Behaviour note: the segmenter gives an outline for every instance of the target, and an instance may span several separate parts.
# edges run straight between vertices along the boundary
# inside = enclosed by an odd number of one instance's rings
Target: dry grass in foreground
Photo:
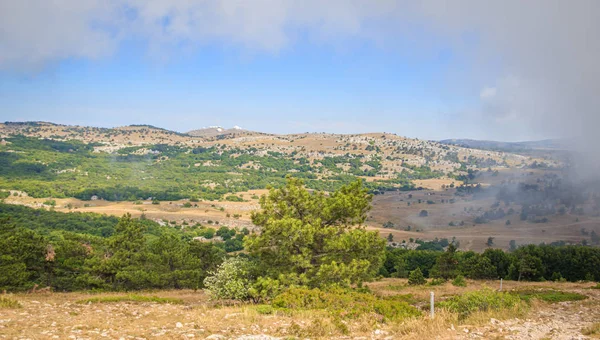
[[[236,304],[219,304],[209,300],[202,291],[165,291],[139,292],[134,295],[122,293],[67,293],[2,295],[0,299],[13,307],[0,308],[0,338],[10,339],[99,338],[147,339],[158,338],[176,339],[205,338],[217,334],[228,340],[262,334],[280,338],[352,338],[363,337],[379,339],[419,339],[430,338],[451,339],[470,338],[493,339],[519,339],[526,335],[531,338],[549,338],[597,336],[600,331],[597,321],[600,316],[600,292],[589,283],[527,283],[505,282],[504,291],[516,290],[528,292],[547,292],[553,289],[588,296],[586,300],[545,302],[533,297],[529,303],[517,303],[506,308],[481,310],[477,308],[465,315],[437,307],[434,320],[428,317],[428,301],[430,291],[435,291],[437,303],[475,294],[486,287],[493,292],[497,282],[469,281],[467,287],[456,287],[448,283],[437,286],[408,286],[405,279],[385,279],[368,285],[376,295],[397,295],[422,311],[421,316],[411,317],[396,321],[383,321],[375,315],[364,314],[351,318],[343,318],[326,310],[281,310],[268,305]],[[13,302],[23,306],[16,309]]]

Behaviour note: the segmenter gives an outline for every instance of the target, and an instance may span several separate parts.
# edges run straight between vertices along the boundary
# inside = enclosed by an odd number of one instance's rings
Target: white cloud
[[[372,40],[379,46],[396,45],[408,50],[425,50],[441,41],[452,46],[457,56],[467,60],[469,68],[455,80],[458,84],[480,90],[484,84],[497,84],[479,93],[482,103],[479,114],[490,123],[517,118],[527,123],[526,128],[548,134],[558,134],[565,131],[586,136],[595,141],[596,127],[600,125],[600,82],[600,41],[597,37],[600,27],[597,15],[600,10],[600,0],[559,1],[533,0],[528,1],[512,0],[481,1],[477,0],[425,0],[418,2],[403,0],[204,0],[0,0],[0,70],[34,70],[50,63],[69,58],[101,58],[111,55],[130,39],[140,39],[147,42],[150,51],[159,55],[179,52],[182,48],[194,50],[207,43],[214,43],[246,51],[275,54],[293,45],[300,35],[320,44],[343,44],[358,39]],[[424,41],[422,32],[438,40]],[[501,135],[511,134],[511,130],[503,130]],[[499,127],[488,124],[491,132]]]
[[[496,92],[497,92],[496,88],[490,87],[485,87],[481,90],[480,94],[480,98],[483,100],[491,99],[492,98],[496,96]]]

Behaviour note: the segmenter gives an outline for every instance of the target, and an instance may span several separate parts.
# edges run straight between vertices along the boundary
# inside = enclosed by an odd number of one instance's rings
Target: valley
[[[276,135],[236,129],[208,128],[184,134],[144,125],[110,129],[33,122],[0,124],[1,152],[0,190],[4,190],[4,202],[65,212],[73,211],[90,212],[118,216],[129,213],[136,217],[143,216],[159,223],[179,226],[199,224],[211,227],[253,228],[249,217],[259,206],[259,197],[267,192],[265,187],[282,185],[286,175],[301,178],[310,189],[331,191],[360,177],[373,195],[373,206],[364,224],[400,245],[403,241],[415,245],[414,240],[457,239],[462,249],[481,251],[488,247],[488,239],[493,237],[493,246],[508,249],[512,240],[516,245],[559,242],[578,244],[587,238],[580,230],[600,232],[600,220],[593,202],[586,214],[549,213],[544,223],[535,223],[519,216],[523,205],[518,202],[503,204],[503,217],[482,221],[476,219],[498,203],[497,192],[502,187],[514,187],[519,183],[538,185],[546,178],[563,178],[564,160],[558,152],[547,158],[502,151],[492,151],[406,138],[387,133],[351,135],[318,134]],[[483,193],[471,192],[476,185]],[[522,148],[536,143],[518,145]],[[548,143],[541,145],[548,151]],[[419,216],[425,210],[428,216]]]

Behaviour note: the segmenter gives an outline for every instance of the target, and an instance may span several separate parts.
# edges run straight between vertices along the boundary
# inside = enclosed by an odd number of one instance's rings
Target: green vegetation
[[[359,180],[327,196],[321,192],[310,193],[299,179],[288,178],[286,186],[278,189],[271,188],[268,194],[260,199],[261,210],[252,214],[252,222],[262,230],[259,234],[249,235],[245,242],[246,249],[250,255],[258,260],[259,271],[276,280],[314,287],[329,285],[339,285],[346,286],[371,280],[375,277],[385,257],[385,240],[381,239],[376,232],[369,232],[359,226],[365,221],[371,198]]]
[[[408,279],[408,284],[411,285],[423,285],[427,282],[423,275],[419,267],[416,269],[410,272]]]
[[[467,283],[463,275],[457,275],[455,279],[452,281],[452,285],[459,287],[466,287],[467,285]]]
[[[18,136],[6,138],[9,144],[0,146],[0,189],[13,189],[25,191],[32,197],[51,197],[58,198],[73,197],[85,200],[94,198],[115,201],[131,201],[151,199],[155,202],[190,198],[212,200],[244,201],[239,197],[232,194],[253,189],[263,189],[269,185],[278,186],[285,184],[285,175],[293,170],[295,177],[302,178],[310,189],[333,191],[356,180],[356,176],[375,176],[381,169],[381,164],[377,157],[368,160],[348,154],[335,157],[327,157],[317,162],[312,162],[302,156],[273,152],[262,153],[254,148],[234,148],[217,145],[209,148],[201,147],[196,148],[163,144],[158,144],[121,148],[115,153],[93,152],[97,144],[85,144],[79,141],[59,141]],[[442,174],[425,167],[412,167],[410,171],[402,172],[394,179],[374,181],[365,184],[366,188],[373,193],[401,189],[412,189],[411,179],[436,177]],[[345,172],[335,164],[350,164],[351,169]],[[324,176],[323,172],[328,170],[332,176]],[[248,164],[255,164],[257,168],[244,166]],[[371,170],[360,170],[367,165]]]
[[[484,290],[469,292],[454,296],[446,300],[439,303],[440,307],[445,308],[452,312],[457,313],[461,319],[463,319],[476,312],[495,311],[523,307],[520,297],[512,294],[494,291],[490,289],[482,289]]]
[[[316,288],[312,289],[304,288],[291,288],[273,299],[272,306],[277,309],[310,310],[326,310],[333,314],[342,318],[356,318],[362,315],[375,314],[380,316],[385,321],[401,320],[407,318],[419,316],[421,313],[414,307],[402,300],[395,297],[378,297],[369,293],[364,293],[347,289],[341,289],[323,290]]]
[[[3,308],[9,309],[20,308],[22,307],[20,303],[17,301],[8,297],[4,296],[0,296],[0,309],[5,309]]]
[[[113,225],[109,225],[111,218],[90,214],[87,223],[100,222],[110,230],[107,237],[56,229],[43,230],[42,226],[27,223],[27,215],[34,222],[38,213],[49,218],[64,229],[70,229],[69,221],[75,221],[76,214],[64,214],[19,207],[14,220],[0,217],[0,273],[0,289],[15,291],[21,291],[29,289],[35,285],[50,286],[56,291],[68,291],[88,289],[105,290],[124,290],[158,288],[202,288],[202,281],[209,271],[215,269],[226,255],[223,246],[195,241],[182,232],[155,225],[153,233],[149,233],[148,220],[134,220],[127,214]],[[77,231],[87,231],[88,224],[83,223],[84,228]]]
[[[419,268],[425,278],[441,278],[447,280],[454,279],[458,274],[470,279],[496,279],[533,281],[554,280],[558,278],[572,282],[585,280],[594,282],[600,278],[600,248],[577,246],[530,245],[518,248],[512,252],[508,253],[498,249],[487,248],[483,253],[476,253],[472,251],[457,251],[451,243],[445,252],[434,250],[411,250],[390,248],[386,249],[386,258],[378,273],[385,277],[400,277],[407,278],[409,273]]]
[[[170,304],[183,304],[183,300],[174,298],[163,298],[154,296],[132,295],[127,295],[123,296],[104,296],[89,298],[76,301],[81,304],[96,303],[118,303],[122,302],[127,303],[147,303]]]
[[[528,301],[532,299],[536,299],[551,303],[554,303],[566,301],[576,301],[583,300],[589,298],[586,296],[578,293],[570,292],[565,292],[557,290],[545,289],[529,289],[525,290],[518,290],[511,293],[518,296],[522,299]]]

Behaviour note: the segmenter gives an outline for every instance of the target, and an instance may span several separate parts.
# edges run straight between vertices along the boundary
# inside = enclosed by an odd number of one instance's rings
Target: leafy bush
[[[274,309],[272,306],[268,305],[257,305],[255,309],[259,314],[268,315],[272,314],[274,313]]]
[[[452,281],[452,285],[459,287],[466,287],[467,285],[466,281],[464,277],[465,276],[459,275]]]
[[[416,269],[410,272],[408,280],[408,284],[411,285],[423,285],[427,282],[426,281],[419,267]]]
[[[447,281],[441,278],[435,278],[430,280],[427,284],[429,286],[437,286],[445,284]]]
[[[463,319],[475,312],[482,311],[487,311],[491,310],[496,311],[518,307],[522,302],[519,296],[513,294],[498,292],[486,288],[479,291],[468,292],[460,295],[454,296],[446,300],[439,303],[439,306],[459,315],[459,318]]]
[[[355,318],[365,314],[369,314],[374,313],[380,315],[383,320],[399,320],[420,315],[418,310],[404,301],[405,297],[397,298],[392,297],[386,298],[380,297],[367,293],[358,292],[347,289],[333,289],[328,291],[324,291],[317,288],[312,289],[304,288],[291,288],[274,298],[272,306],[276,308],[295,309],[321,309],[329,311],[337,316],[344,318]]]
[[[218,269],[204,280],[204,284],[209,295],[214,299],[226,299],[245,300],[250,297],[250,288],[252,284],[252,278],[250,272],[251,267],[250,262],[246,259],[238,257],[226,259],[218,268]]]
[[[233,195],[229,195],[225,197],[226,202],[227,201],[236,202],[244,202],[246,201],[242,198],[238,196]]]

